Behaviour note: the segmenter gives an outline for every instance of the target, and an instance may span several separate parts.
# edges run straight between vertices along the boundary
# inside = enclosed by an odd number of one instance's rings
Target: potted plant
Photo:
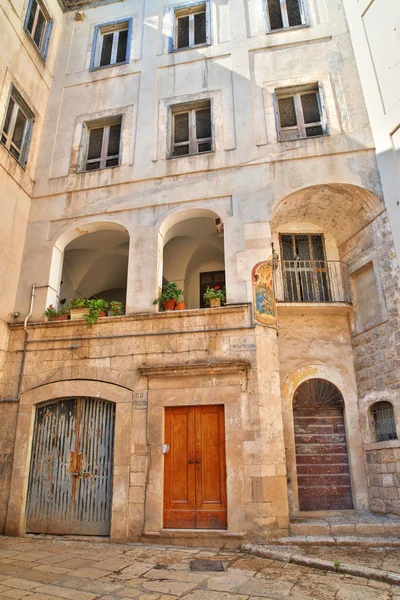
[[[226,303],[226,294],[225,287],[221,288],[220,286],[216,286],[212,287],[207,287],[206,291],[203,296],[206,304],[211,307],[217,307],[221,306],[221,303]]]
[[[176,304],[183,292],[180,290],[175,282],[170,282],[162,287],[162,291],[159,297],[154,300],[153,304],[161,304],[164,311],[171,311],[175,310]]]
[[[88,301],[88,303],[89,311],[93,311],[97,310],[98,312],[98,317],[106,317],[108,313],[108,311],[109,303],[106,301],[102,299],[92,299]]]
[[[184,301],[183,293],[181,293],[180,299],[178,299],[177,303],[176,301],[175,310],[185,310],[186,308],[186,304]]]
[[[51,304],[46,308],[45,312],[46,318],[47,316],[48,321],[61,321],[68,320],[69,316],[69,311],[67,307],[62,307],[59,312],[56,310],[52,304]]]
[[[76,320],[84,318],[84,314],[85,315],[89,313],[88,300],[84,298],[73,298],[68,302],[68,307],[70,314],[71,320]]]
[[[123,306],[122,302],[116,301],[111,301],[109,304],[108,316],[118,316],[123,314]]]

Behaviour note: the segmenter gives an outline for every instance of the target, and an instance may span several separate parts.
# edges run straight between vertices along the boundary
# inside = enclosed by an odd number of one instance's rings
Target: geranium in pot
[[[176,304],[183,292],[180,290],[175,282],[170,282],[162,287],[162,291],[159,297],[154,300],[153,304],[160,304],[164,311],[174,311]]]
[[[89,307],[88,305],[89,301],[84,298],[73,298],[68,302],[68,307],[70,314],[71,320],[83,319],[85,315],[89,313]]]
[[[102,299],[89,299],[88,302],[88,312],[84,316],[84,318],[88,324],[95,324],[99,317],[107,317],[108,302]]]
[[[47,316],[48,321],[61,321],[68,320],[69,316],[69,311],[67,307],[62,307],[58,312],[55,308],[51,303],[46,309],[45,312],[46,318]]]
[[[118,316],[123,314],[123,306],[122,302],[116,301],[111,301],[109,304],[108,316]]]
[[[225,304],[226,300],[226,292],[225,287],[221,288],[220,286],[215,286],[213,287],[207,287],[206,291],[203,296],[206,304],[211,307],[218,307],[222,305],[220,304]]]

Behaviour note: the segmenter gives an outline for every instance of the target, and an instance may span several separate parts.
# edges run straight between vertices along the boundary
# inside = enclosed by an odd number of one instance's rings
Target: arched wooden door
[[[293,405],[296,455],[299,502],[299,507],[302,511],[325,510],[340,510],[353,508],[348,456],[344,418],[344,404],[342,395],[334,385],[324,379],[309,379],[301,384],[295,391]]]
[[[35,421],[28,491],[26,531],[36,533],[93,535],[109,535],[110,529],[112,490],[112,472],[114,437],[115,404],[107,401],[93,398],[68,398],[56,401],[37,408]]]

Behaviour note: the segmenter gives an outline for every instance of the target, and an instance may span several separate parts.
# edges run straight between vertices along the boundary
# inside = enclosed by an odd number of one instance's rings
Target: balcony
[[[309,305],[331,305],[341,303],[347,305],[351,304],[348,265],[340,261],[312,260],[279,260],[274,262],[274,284],[275,298],[277,303]]]

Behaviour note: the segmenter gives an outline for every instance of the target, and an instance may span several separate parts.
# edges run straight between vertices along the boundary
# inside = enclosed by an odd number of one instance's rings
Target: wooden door
[[[321,510],[341,510],[353,508],[352,496],[345,428],[342,396],[335,386],[322,379],[311,379],[300,385],[295,394],[294,401],[294,421],[299,504],[299,508],[304,511]]]
[[[169,446],[164,465],[164,527],[171,528],[226,529],[227,521],[224,406],[191,406],[165,408],[165,443]]]
[[[112,486],[112,469],[115,405],[107,401],[90,398],[67,398],[38,408],[36,412],[27,502],[27,520],[26,531],[34,533],[93,535],[109,535],[110,529]]]
[[[212,272],[208,272],[200,273],[200,308],[205,308],[206,306],[203,296],[206,291],[207,287],[213,287],[218,286],[221,288],[225,287],[225,271],[216,271]]]

